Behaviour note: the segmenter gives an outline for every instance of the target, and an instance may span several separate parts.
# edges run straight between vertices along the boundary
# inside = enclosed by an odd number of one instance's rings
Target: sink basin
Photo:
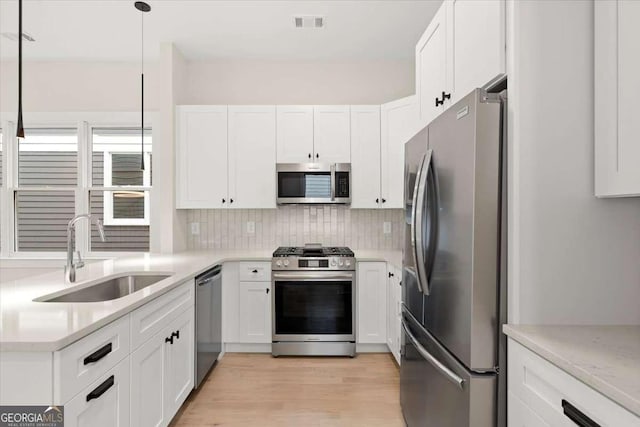
[[[112,300],[120,298],[145,288],[171,276],[171,274],[125,274],[112,277],[83,288],[52,297],[44,297],[35,301],[48,302],[99,302]]]

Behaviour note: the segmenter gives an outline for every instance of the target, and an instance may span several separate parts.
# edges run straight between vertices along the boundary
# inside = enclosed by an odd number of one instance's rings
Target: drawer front
[[[239,262],[239,281],[271,281],[271,264],[268,262]]]
[[[194,306],[194,282],[191,280],[184,283],[175,289],[143,306],[131,313],[131,345],[132,351],[134,350],[162,329],[170,322],[187,309]]]
[[[126,427],[130,425],[129,411],[130,405],[130,375],[129,358],[126,358],[113,368],[83,390],[65,405],[65,426],[70,427]]]
[[[623,425],[629,427],[640,426],[640,419],[630,412],[577,379],[514,341],[510,339],[508,353],[508,386],[509,392],[516,396],[527,407],[548,425],[557,426],[575,427],[575,423],[563,413],[562,401],[565,400],[594,421],[602,426],[618,427]]]
[[[67,401],[81,390],[96,380],[130,353],[130,341],[129,314],[106,326],[59,351],[54,352],[54,401],[60,404]]]

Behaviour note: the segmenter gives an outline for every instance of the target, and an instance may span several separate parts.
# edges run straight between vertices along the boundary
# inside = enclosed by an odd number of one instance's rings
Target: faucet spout
[[[73,237],[75,234],[75,224],[82,219],[86,219],[95,223],[98,229],[101,240],[105,243],[106,239],[103,225],[100,219],[90,214],[80,214],[72,218],[69,222],[67,228],[67,260],[65,268],[65,277],[67,281],[73,283],[76,279],[76,269],[82,267],[84,264],[80,261],[77,263],[74,262],[74,242]]]

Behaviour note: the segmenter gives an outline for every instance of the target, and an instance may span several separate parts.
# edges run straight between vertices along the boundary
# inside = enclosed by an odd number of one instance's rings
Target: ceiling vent
[[[0,33],[3,37],[12,41],[18,41],[18,33],[6,32]],[[24,41],[33,42],[35,42],[35,38],[29,34],[25,32],[22,32],[22,37]]]
[[[325,18],[322,16],[294,16],[294,25],[296,29],[320,29],[325,27]]]

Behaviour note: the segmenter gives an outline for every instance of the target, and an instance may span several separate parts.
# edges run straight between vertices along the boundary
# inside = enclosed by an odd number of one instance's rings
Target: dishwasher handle
[[[204,273],[196,277],[196,284],[199,286],[203,286],[207,285],[216,280],[220,278],[222,268],[220,265],[216,265],[211,269]]]

